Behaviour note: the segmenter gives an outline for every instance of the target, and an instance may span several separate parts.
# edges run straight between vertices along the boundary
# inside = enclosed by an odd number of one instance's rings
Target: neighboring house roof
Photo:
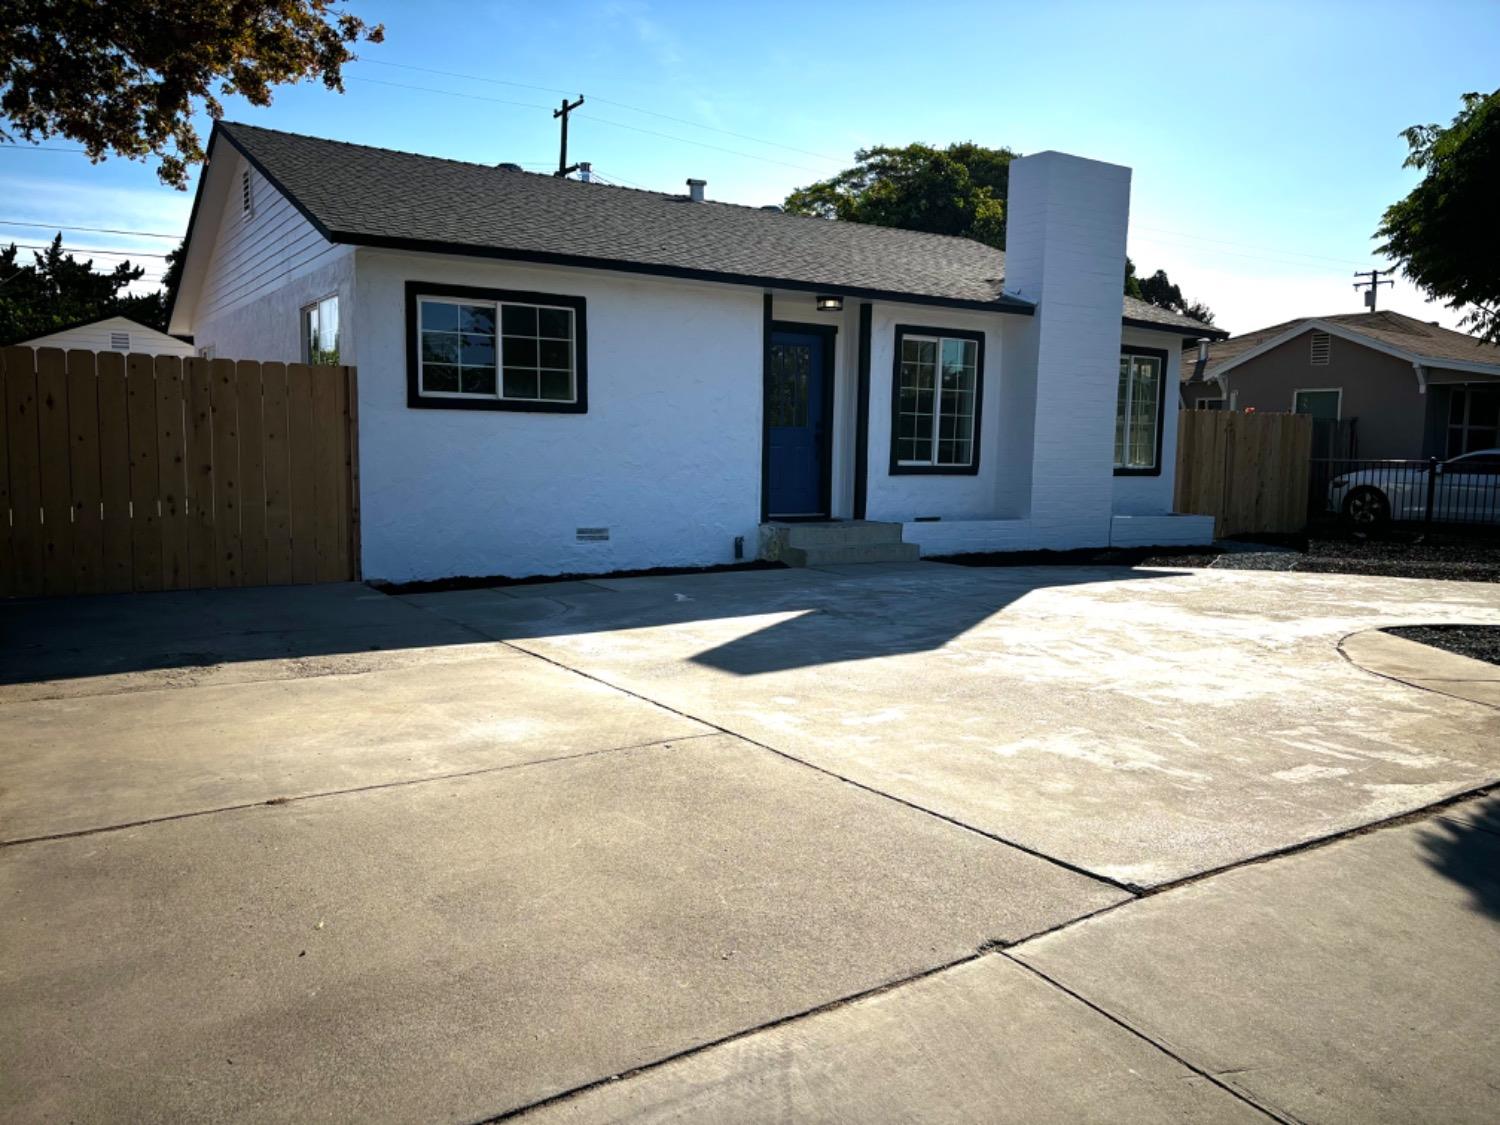
[[[63,326],[41,336],[16,342],[18,346],[41,347],[71,347],[89,350],[114,350],[153,354],[193,355],[193,344],[122,316],[113,316],[94,320],[77,322]]]
[[[1459,332],[1390,311],[1342,314],[1287,321],[1212,344],[1206,364],[1199,363],[1190,350],[1183,359],[1188,381],[1221,377],[1239,365],[1307,331],[1323,331],[1421,365],[1500,377],[1500,347]]]
[[[209,145],[225,138],[331,242],[605,268],[963,307],[1029,312],[1033,303],[1003,293],[1004,253],[970,239],[784,214],[778,210],[690,200],[688,196],[612,186],[322,139],[239,124],[219,123]],[[1214,331],[1188,318],[1125,297],[1122,312],[1125,323],[1198,334]]]

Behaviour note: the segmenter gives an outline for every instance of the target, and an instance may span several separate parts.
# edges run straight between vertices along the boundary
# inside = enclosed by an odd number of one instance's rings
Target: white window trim
[[[307,329],[307,315],[310,311],[318,311],[324,302],[331,300],[339,302],[339,293],[335,291],[323,295],[301,306],[299,310],[298,327],[301,338],[300,350],[303,357],[301,363],[311,366],[335,366],[326,364],[319,364],[312,358]],[[342,322],[342,309],[340,309],[339,318]],[[342,348],[339,348],[340,357],[342,361]],[[340,337],[342,334],[342,325],[340,324]],[[322,327],[320,322],[319,331]]]
[[[900,350],[906,341],[933,342],[936,347],[934,370],[933,404],[931,444],[932,458],[928,460],[897,460],[898,467],[911,468],[966,469],[973,467],[977,448],[978,414],[972,414],[969,441],[969,458],[964,461],[943,462],[937,459],[940,442],[942,348],[944,341],[951,340],[975,346],[974,387],[971,393],[971,402],[977,403],[979,379],[979,351],[977,342],[970,337],[960,336],[936,336],[929,334],[904,334],[899,336],[896,342],[898,367],[904,365]],[[901,440],[898,433],[892,435],[893,443]]]
[[[416,329],[417,333],[416,351],[418,374],[418,393],[422,398],[572,405],[578,404],[577,311],[568,306],[488,299],[418,294],[416,295],[417,317]],[[429,391],[425,385],[425,360],[422,355],[422,336],[421,308],[424,303],[438,303],[474,307],[486,306],[495,309],[496,389],[494,394],[457,391]],[[569,347],[571,394],[570,398],[530,398],[504,395],[503,312],[504,306],[558,310],[569,314],[570,333],[568,341]],[[538,370],[556,371],[561,369],[551,368],[542,369],[538,365]]]
[[[1291,411],[1297,414],[1297,400],[1299,395],[1309,393],[1334,393],[1338,395],[1335,420],[1342,420],[1342,387],[1315,387],[1311,388],[1295,388],[1292,394],[1291,405]]]

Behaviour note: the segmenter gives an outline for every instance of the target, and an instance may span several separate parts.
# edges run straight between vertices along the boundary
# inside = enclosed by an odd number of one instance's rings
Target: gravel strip
[[[1394,627],[1382,630],[1393,635],[1442,649],[1449,652],[1500,665],[1500,626],[1488,625],[1423,625]]]

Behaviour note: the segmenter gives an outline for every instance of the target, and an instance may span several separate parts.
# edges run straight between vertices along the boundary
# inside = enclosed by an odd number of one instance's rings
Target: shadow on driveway
[[[1500,797],[1492,797],[1484,801],[1457,806],[1424,826],[1422,844],[1426,860],[1436,871],[1469,891],[1475,910],[1500,920],[1500,870],[1495,863],[1496,849],[1500,844]]]
[[[1171,576],[1171,572],[1102,568],[1026,568],[986,570],[922,563],[905,566],[751,572],[581,581],[391,597],[359,584],[192,591],[15,601],[6,604],[0,631],[0,686],[145,672],[170,673],[241,662],[318,658],[656,627],[751,616],[775,616],[767,625],[696,655],[694,661],[738,676],[935,650],[1036,588]]]

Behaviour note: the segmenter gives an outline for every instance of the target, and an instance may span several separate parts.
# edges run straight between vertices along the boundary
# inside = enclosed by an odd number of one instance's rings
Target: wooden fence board
[[[46,594],[60,595],[74,592],[71,478],[69,451],[68,392],[66,357],[62,350],[55,348],[36,349],[37,411],[42,510],[41,531],[43,550],[43,589]]]
[[[340,576],[339,521],[338,511],[346,484],[342,471],[339,443],[333,435],[342,425],[342,413],[339,406],[337,369],[319,365],[312,370],[312,399],[314,432],[324,437],[314,443],[314,483],[316,522],[316,576],[318,581],[335,581]]]
[[[7,422],[7,404],[6,383],[7,355],[5,349],[0,349],[0,597],[9,596],[15,593],[14,585],[15,579],[11,529],[11,498],[9,478],[9,428]]]
[[[293,580],[289,487],[289,455],[287,433],[287,374],[285,364],[267,363],[262,366],[262,410],[265,501],[266,581],[270,584],[287,584]]]
[[[1215,516],[1215,536],[1270,532],[1293,533],[1306,525],[1312,430],[1311,418],[1305,415],[1260,413],[1247,414],[1219,411],[1181,411],[1179,418],[1178,472],[1174,505],[1176,511]]]
[[[126,384],[130,465],[130,504],[133,589],[140,591],[162,590],[162,526],[159,491],[159,469],[155,374],[153,356],[133,353],[126,357]]]
[[[0,350],[0,595],[61,594],[347,580],[359,572],[357,375],[353,368],[268,363],[18,347]]]
[[[9,429],[9,462],[12,521],[12,543],[15,592],[24,596],[43,593],[43,549],[41,519],[41,478],[34,350],[27,348],[7,348],[6,404],[6,424]]]
[[[233,360],[212,360],[212,428],[215,475],[215,497],[214,520],[216,559],[215,585],[222,587],[241,585],[240,495],[238,415],[238,398],[235,380],[236,366]]]
[[[217,572],[214,527],[214,488],[212,394],[212,369],[210,360],[195,357],[185,360],[183,372],[185,408],[186,454],[184,484],[189,562],[188,584],[192,588],[205,588],[214,586]]]
[[[288,443],[290,458],[290,514],[292,549],[293,581],[299,583],[316,582],[318,572],[316,547],[315,460],[315,437],[312,392],[312,368],[302,364],[289,364],[286,369],[288,392]]]
[[[348,443],[348,501],[349,523],[346,537],[349,547],[349,576],[357,581],[362,579],[361,539],[361,503],[360,490],[358,385],[357,370],[353,367],[346,367],[346,405],[345,432]]]
[[[133,587],[132,529],[130,485],[131,464],[129,444],[127,391],[124,356],[117,352],[100,352],[96,357],[100,463],[100,488],[102,507],[103,591],[130,591]]]
[[[183,589],[190,585],[191,571],[186,508],[186,448],[181,357],[157,355],[154,364],[156,399],[156,433],[159,480],[158,484],[161,522],[163,586],[168,589]]]
[[[67,354],[69,450],[73,531],[73,574],[78,592],[93,592],[103,589],[103,539],[98,410],[95,352],[71,349]]]
[[[261,364],[250,361],[237,361],[235,374],[238,392],[238,427],[240,454],[241,580],[244,585],[263,585],[267,583],[266,508],[266,492],[264,468],[264,423],[262,415],[262,379]]]

